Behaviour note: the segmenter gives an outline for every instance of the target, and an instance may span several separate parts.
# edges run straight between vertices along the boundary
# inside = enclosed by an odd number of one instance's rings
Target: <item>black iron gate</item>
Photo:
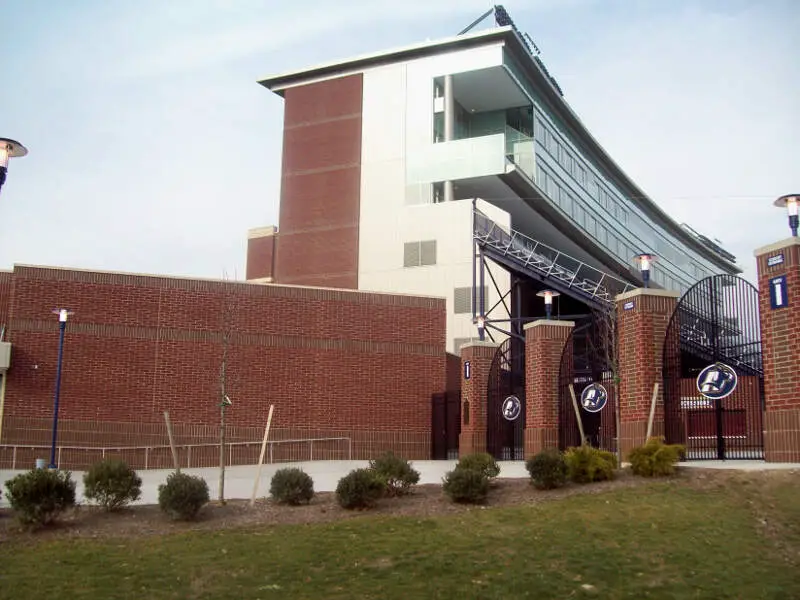
[[[729,275],[716,275],[698,282],[681,298],[668,326],[663,355],[664,424],[666,442],[686,445],[687,451],[685,458],[691,460],[716,459],[763,459],[763,377],[758,297],[758,290],[744,279]]]
[[[487,407],[487,452],[499,460],[524,460],[525,392],[525,368],[524,341],[514,338],[508,338],[501,344],[496,353],[489,372]]]
[[[616,453],[617,445],[616,421],[617,407],[617,388],[611,367],[614,351],[608,344],[615,344],[616,336],[606,328],[615,326],[613,319],[605,320],[601,313],[590,321],[574,329],[564,348],[559,373],[558,436],[560,450],[582,445],[575,410],[577,404],[586,441],[592,446]],[[590,402],[587,394],[586,403],[581,400],[584,390],[593,384],[599,384],[606,395],[602,406]],[[571,383],[575,396],[575,405],[570,385]]]
[[[434,394],[432,398],[432,459],[437,460],[458,459],[459,437],[461,425],[461,390],[456,390],[444,393]]]

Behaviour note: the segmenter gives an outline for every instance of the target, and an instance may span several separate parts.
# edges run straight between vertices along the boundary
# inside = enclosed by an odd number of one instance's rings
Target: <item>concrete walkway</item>
[[[368,467],[368,461],[316,461],[308,462],[265,464],[262,469],[257,498],[268,496],[271,478],[280,467],[300,467],[313,478],[315,492],[334,492],[339,479],[355,468]],[[227,467],[224,492],[227,499],[250,499],[258,467],[251,465]],[[681,463],[681,467],[692,468],[753,470],[796,469],[800,472],[800,463],[767,463],[760,461],[689,461]],[[158,487],[173,470],[143,470],[138,472],[142,480],[142,497],[136,504],[157,504]],[[447,472],[453,469],[457,460],[443,461],[412,461],[413,466],[420,472],[420,484],[440,483]],[[182,469],[186,473],[203,477],[208,482],[211,498],[215,500],[218,494],[219,468]],[[528,477],[523,461],[500,461],[500,478],[524,478]],[[23,471],[0,470],[0,481],[3,491],[0,507],[8,506],[5,494],[5,482]],[[76,493],[79,501],[83,501],[83,472],[75,471],[71,477],[77,482]]]

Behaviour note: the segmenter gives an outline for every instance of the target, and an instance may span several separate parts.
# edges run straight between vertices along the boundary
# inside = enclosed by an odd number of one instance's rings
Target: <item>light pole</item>
[[[9,158],[22,157],[26,155],[28,151],[22,144],[14,140],[6,138],[0,138],[0,190],[6,180]]]
[[[56,449],[58,421],[59,403],[61,372],[62,368],[63,348],[67,318],[72,313],[66,309],[54,309],[52,312],[59,315],[59,330],[60,328],[56,379],[54,397],[54,411],[52,432],[51,455],[49,469],[57,469],[56,458]]]
[[[549,290],[544,290],[537,293],[537,297],[543,297],[544,299],[546,315],[546,319],[550,321],[552,314],[552,303],[554,297],[558,297],[560,293],[555,291]]]
[[[774,203],[774,206],[781,207],[786,207],[788,214],[789,224],[793,237],[798,237],[798,206],[800,203],[800,194],[790,194],[779,197]]]
[[[641,253],[634,257],[634,260],[638,263],[642,277],[644,289],[649,287],[651,265],[655,262],[655,255],[648,253]]]

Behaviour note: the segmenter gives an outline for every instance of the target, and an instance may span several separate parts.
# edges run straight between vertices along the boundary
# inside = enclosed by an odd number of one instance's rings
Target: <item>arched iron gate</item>
[[[602,316],[597,315],[591,322],[576,328],[572,333],[565,346],[562,356],[559,373],[558,433],[560,451],[582,445],[569,385],[573,385],[583,428],[588,444],[601,449],[616,452],[617,442],[616,421],[617,401],[617,388],[611,367],[613,353],[606,345],[616,343],[616,335],[603,330],[608,327],[614,327],[613,319],[603,323]],[[580,400],[583,390],[593,383],[599,383],[606,389],[608,396],[607,404],[598,412],[590,412],[582,407]]]
[[[666,442],[685,444],[687,449],[686,459],[763,459],[763,375],[758,296],[758,290],[744,279],[730,275],[717,275],[702,280],[689,289],[680,300],[667,328],[663,357],[664,420]]]
[[[487,452],[499,460],[524,460],[525,392],[525,367],[524,344],[520,339],[508,338],[499,346],[490,368],[488,384],[487,413]],[[504,417],[504,402],[511,396],[518,398],[522,408],[514,420],[509,420]]]

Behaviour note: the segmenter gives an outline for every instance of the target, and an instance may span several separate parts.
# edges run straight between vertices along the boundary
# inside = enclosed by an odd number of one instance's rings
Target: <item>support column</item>
[[[559,375],[562,356],[565,349],[571,352],[571,336],[574,326],[573,321],[558,321],[542,319],[525,325],[525,339],[526,406],[524,444],[526,458],[546,449],[558,449],[558,440]]]
[[[461,346],[462,382],[461,432],[459,438],[459,455],[462,456],[476,452],[486,452],[487,411],[489,374],[491,365],[499,345],[487,342],[471,342]]]
[[[620,429],[618,433],[623,460],[626,460],[631,449],[644,443],[654,386],[657,381],[659,386],[653,430],[653,435],[663,435],[664,429],[663,406],[663,379],[662,375],[664,342],[669,322],[677,306],[678,292],[648,288],[634,290],[616,297],[619,376]]]
[[[453,75],[446,75],[444,78],[444,141],[448,142],[455,139],[455,103],[453,83]],[[444,189],[444,201],[449,202],[454,200],[454,194],[453,181],[447,180],[443,183]]]
[[[800,377],[797,370],[798,356],[800,352],[800,239],[794,237],[756,250],[759,294],[759,302],[764,380],[764,429],[765,459],[769,462],[800,462]]]

